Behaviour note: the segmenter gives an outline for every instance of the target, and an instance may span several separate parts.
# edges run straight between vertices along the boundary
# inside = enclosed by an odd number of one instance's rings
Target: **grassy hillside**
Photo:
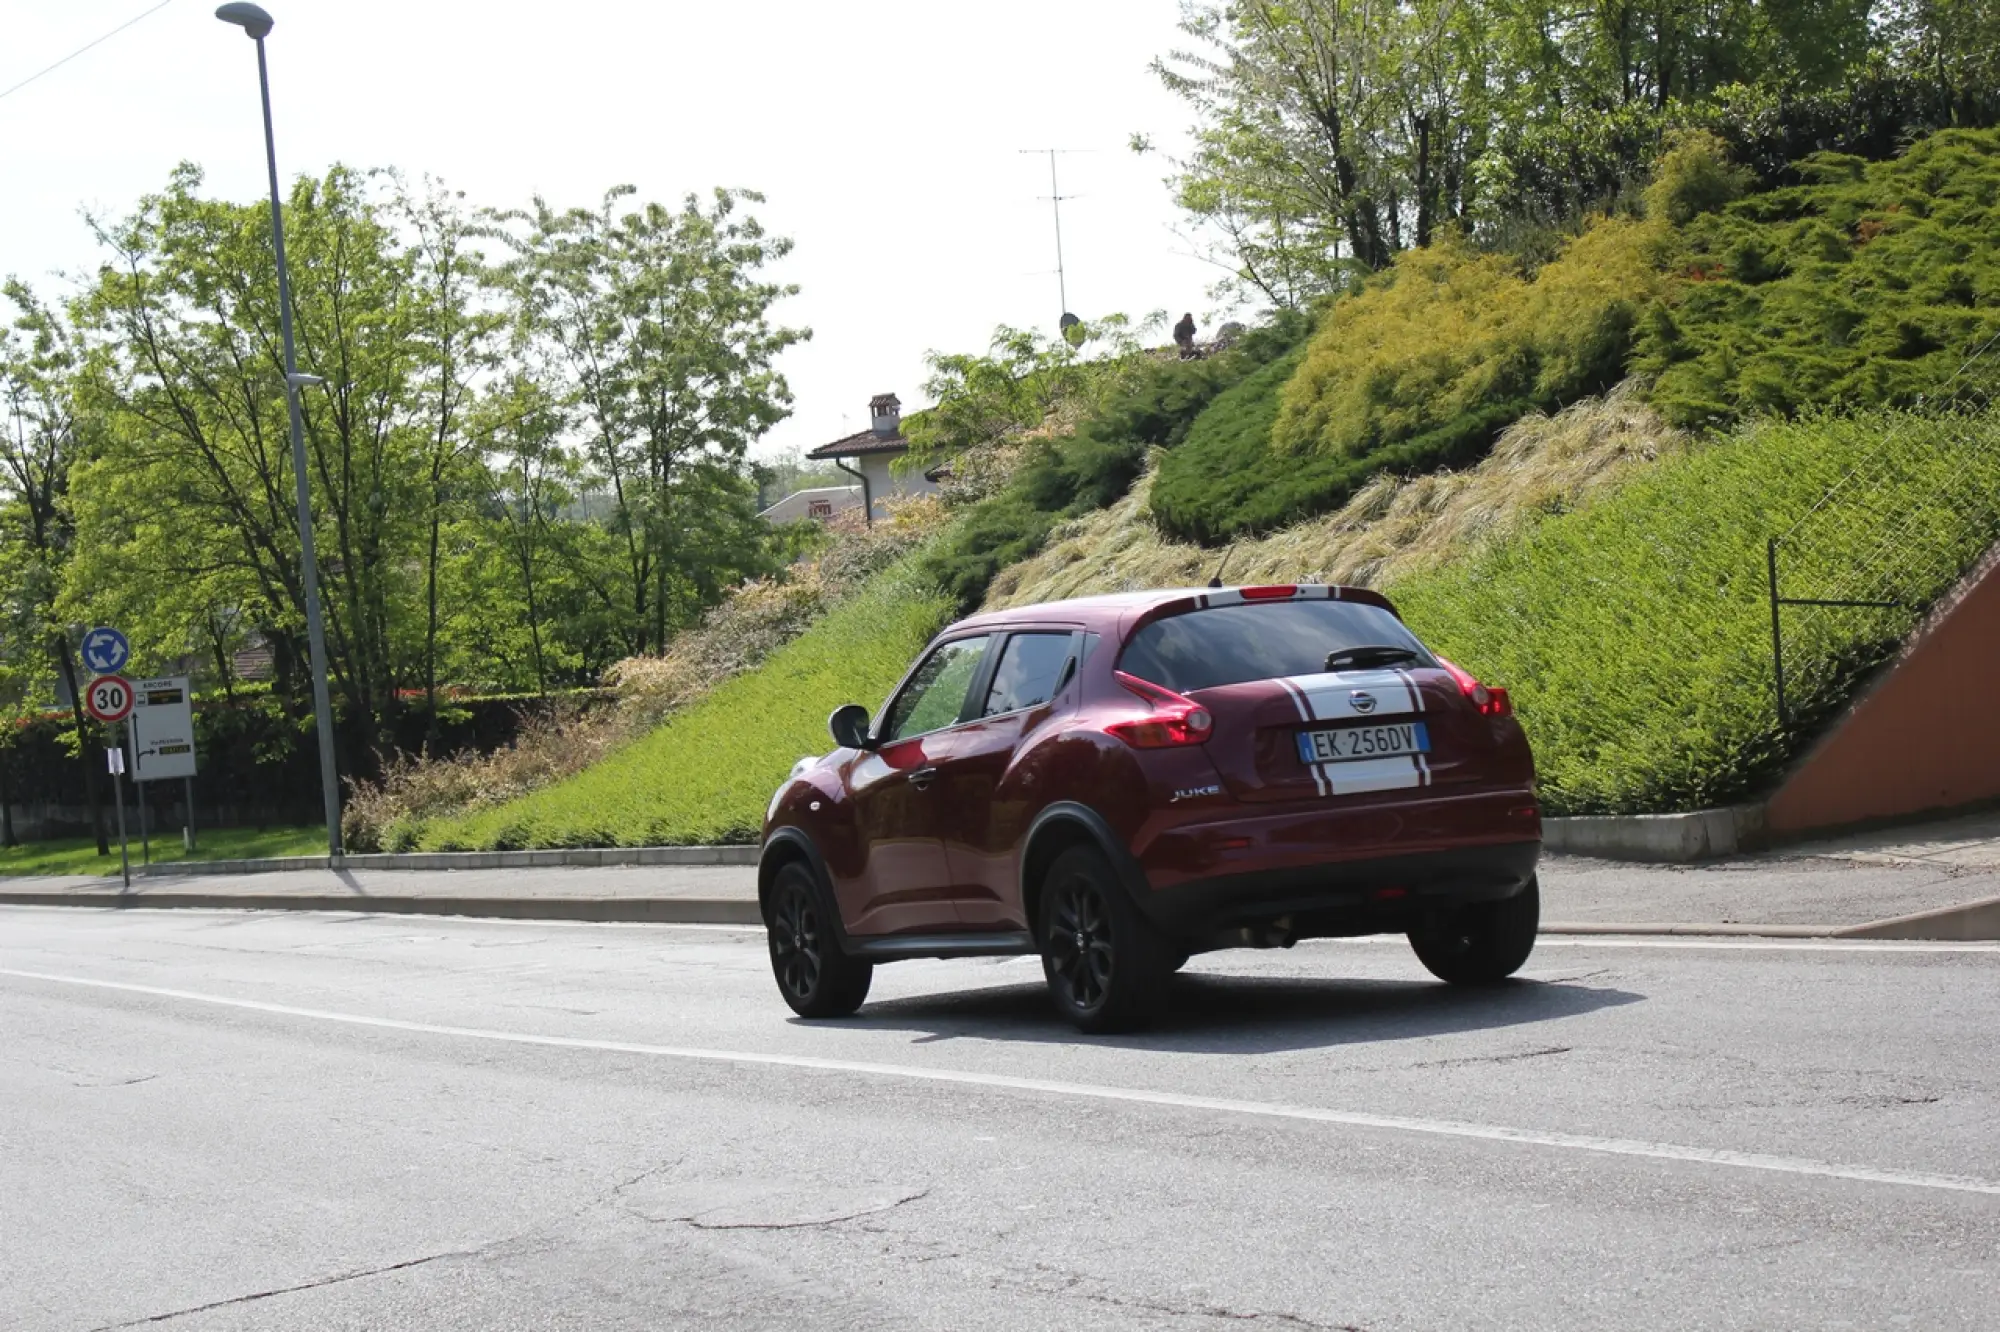
[[[932,538],[947,520],[935,499],[900,502],[890,521],[818,531],[817,555],[789,566],[781,576],[740,585],[708,613],[699,626],[679,634],[664,655],[629,658],[612,667],[604,681],[615,689],[615,705],[587,711],[561,706],[537,708],[526,716],[513,744],[485,755],[412,756],[391,763],[380,782],[356,782],[344,804],[343,827],[347,846],[358,851],[408,851],[426,827],[464,819],[482,809],[511,804],[532,792],[567,780],[656,728],[668,716],[689,707],[719,685],[758,665]]]
[[[1290,314],[1246,336],[1238,345],[1207,359],[1186,361],[1142,355],[1123,365],[1110,392],[1066,434],[1044,436],[1027,445],[1028,454],[1002,490],[964,509],[954,529],[925,560],[925,575],[944,588],[961,609],[978,605],[998,571],[1037,552],[1057,524],[1118,502],[1143,471],[1150,449],[1180,446],[1194,423],[1231,387],[1287,356],[1305,335],[1305,320]]]
[[[413,840],[424,849],[439,850],[744,842],[756,839],[768,800],[798,757],[828,751],[826,716],[839,704],[857,701],[875,709],[945,617],[946,602],[917,578],[907,560],[873,581],[751,672],[734,677],[650,733],[563,782],[469,816],[426,823]]]
[[[1718,141],[1693,139],[1668,154],[1647,197],[1648,219],[1602,218],[1536,272],[1453,239],[1413,252],[1325,310],[1290,376],[1255,375],[1210,407],[1159,465],[1151,511],[1169,536],[1215,546],[1339,509],[1379,474],[1407,475],[1476,463],[1510,422],[1534,410],[1551,411],[1635,374],[1669,422],[1685,428],[1726,428],[1750,416],[1825,407],[1911,406],[1946,382],[1968,353],[2000,330],[2000,130],[1937,133],[1886,163],[1823,153],[1794,164],[1802,183],[1737,199],[1745,175],[1710,157]]]
[[[1266,531],[1342,506],[1373,477],[1467,466],[1485,454],[1501,430],[1524,415],[1605,391],[1622,378],[1640,310],[1666,284],[1660,270],[1670,230],[1665,226],[1610,219],[1597,225],[1530,279],[1504,256],[1480,253],[1455,240],[1403,254],[1392,269],[1328,310],[1288,376],[1242,384],[1239,403],[1216,405],[1191,428],[1186,443],[1162,463],[1153,509],[1167,532],[1211,545]]]
[[[1509,426],[1488,458],[1464,471],[1420,474],[1406,479],[1380,473],[1337,512],[1236,544],[1228,553],[1226,571],[1231,582],[1291,582],[1310,579],[1372,586],[1466,553],[1546,515],[1574,509],[1656,459],[1685,450],[1687,438],[1664,423],[1629,382],[1602,398],[1587,399],[1553,416],[1535,413]],[[1222,562],[1223,552],[1163,535],[1147,510],[1158,481],[1150,476],[1115,506],[1060,527],[1045,551],[1000,573],[986,604],[998,607],[1127,589],[1204,583]]]
[[[1659,812],[1725,803],[1754,793],[1845,698],[1860,674],[1887,656],[1964,566],[2000,536],[2000,415],[1950,422],[1879,410],[1850,417],[1761,422],[1645,471],[1591,505],[1538,523],[1474,556],[1393,580],[1386,589],[1414,628],[1441,652],[1487,680],[1510,686],[1535,750],[1545,801],[1554,813]],[[1781,731],[1774,713],[1763,543],[1813,506],[1833,481],[1864,461],[1872,482],[1864,503],[1829,506],[1818,513],[1811,539],[1786,552],[1788,586],[1845,589],[1858,569],[1872,571],[1871,594],[1899,600],[1904,609],[1797,614],[1788,621],[1787,674],[1794,674],[1795,728]]]

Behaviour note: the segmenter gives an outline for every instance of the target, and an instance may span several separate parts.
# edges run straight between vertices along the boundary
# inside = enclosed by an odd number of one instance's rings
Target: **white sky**
[[[1061,159],[1069,306],[1081,315],[1196,310],[1217,271],[1191,256],[1164,185],[1161,156],[1135,157],[1124,145],[1136,130],[1173,149],[1189,117],[1148,72],[1148,60],[1178,44],[1176,0],[1022,0],[974,6],[959,0],[768,0],[763,4],[631,0],[530,4],[490,0],[266,0],[278,24],[269,41],[280,171],[317,173],[335,161],[437,175],[478,205],[515,206],[540,193],[559,206],[594,203],[615,182],[666,202],[719,185],[753,187],[769,196],[761,217],[798,243],[782,274],[804,288],[780,313],[815,334],[781,363],[798,401],[765,448],[811,446],[863,427],[870,395],[893,390],[915,408],[926,349],[981,350],[998,322],[1052,329],[1058,309],[1046,157],[1021,156],[1020,148],[1096,149]],[[213,0],[174,0],[165,9],[0,102],[0,269],[54,292],[57,274],[91,270],[97,255],[79,210],[122,213],[184,159],[202,164],[215,193],[248,200],[265,189],[252,44],[212,17]],[[154,0],[0,0],[0,88],[6,88],[147,8]]]

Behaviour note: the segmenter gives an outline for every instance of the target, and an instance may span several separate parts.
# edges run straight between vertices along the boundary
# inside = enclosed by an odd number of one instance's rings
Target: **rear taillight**
[[[1461,691],[1482,715],[1500,717],[1512,715],[1511,701],[1506,688],[1485,685],[1454,664],[1440,657],[1437,661],[1454,679]]]
[[[1148,715],[1107,724],[1105,730],[1135,748],[1150,749],[1199,744],[1209,739],[1213,726],[1213,716],[1199,704],[1163,687],[1120,671],[1113,674],[1121,686],[1147,703],[1150,709]]]
[[[1240,588],[1240,596],[1246,601],[1276,600],[1294,597],[1297,593],[1297,585],[1259,585]]]

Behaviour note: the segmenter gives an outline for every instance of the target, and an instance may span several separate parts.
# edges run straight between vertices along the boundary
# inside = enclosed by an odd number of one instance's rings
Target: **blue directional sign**
[[[111,675],[122,669],[130,659],[131,654],[128,640],[119,630],[99,626],[88,631],[83,638],[82,653],[85,664],[94,675]]]

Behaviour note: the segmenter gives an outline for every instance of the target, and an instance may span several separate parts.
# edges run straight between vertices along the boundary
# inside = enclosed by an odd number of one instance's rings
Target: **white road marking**
[[[1220,1113],[1234,1116],[1299,1121],[1445,1137],[1511,1143],[1575,1151],[1964,1193],[2000,1196],[2000,1183],[1976,1177],[1844,1165],[1810,1159],[1457,1121],[1374,1114],[1295,1104],[1243,1100],[997,1074],[807,1056],[667,1046],[464,1027],[314,1009],[130,983],[0,968],[0,976],[164,998],[304,1019],[403,1032],[532,1046],[725,1064],[787,1068]]]

